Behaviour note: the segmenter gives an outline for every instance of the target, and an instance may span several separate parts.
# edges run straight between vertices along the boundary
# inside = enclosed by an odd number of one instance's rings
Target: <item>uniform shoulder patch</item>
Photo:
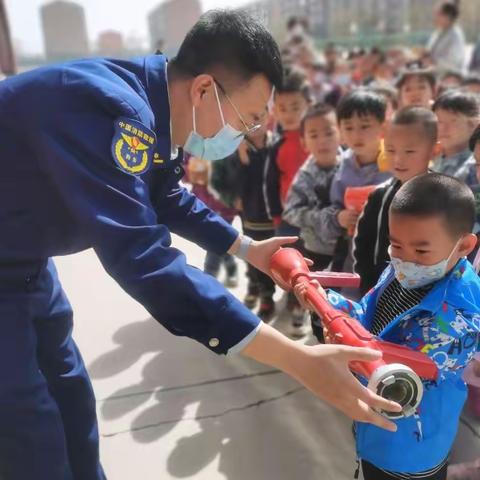
[[[156,144],[156,137],[155,133],[141,123],[135,120],[123,117],[119,117],[115,122],[115,130],[111,148],[113,158],[120,169],[125,172],[134,175],[139,175],[144,173],[150,168]]]

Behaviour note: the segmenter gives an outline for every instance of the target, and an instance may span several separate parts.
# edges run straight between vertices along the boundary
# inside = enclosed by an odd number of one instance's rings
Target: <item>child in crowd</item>
[[[469,92],[471,93],[480,94],[480,74],[471,74],[464,79],[463,86],[464,90]]]
[[[387,125],[391,122],[394,115],[398,108],[398,91],[394,87],[389,84],[385,82],[375,82],[369,86],[372,90],[385,98],[386,102],[386,111],[385,120]],[[382,166],[379,167],[382,168]]]
[[[285,72],[284,82],[282,88],[275,91],[273,114],[281,133],[279,137],[272,146],[266,166],[265,179],[265,189],[267,206],[269,213],[277,228],[277,235],[297,235],[299,230],[282,221],[281,217],[290,186],[296,174],[309,155],[302,144],[300,128],[301,120],[310,103],[310,87],[304,74],[296,69]]]
[[[225,160],[223,168],[217,168],[212,178],[212,186],[223,185],[230,189],[231,193],[237,197],[236,205],[241,213],[243,233],[257,241],[265,240],[275,236],[274,224],[268,214],[263,191],[264,181],[264,172],[271,143],[271,133],[264,127],[248,136],[235,154]],[[260,303],[257,315],[266,322],[272,319],[275,311],[275,304],[273,298],[275,287],[273,280],[269,276],[247,263],[247,273],[248,281],[247,292],[244,302],[248,308],[253,309]]]
[[[417,106],[427,108],[431,108],[435,98],[436,90],[436,78],[433,70],[428,68],[422,68],[413,66],[403,70],[397,82],[397,88],[399,92],[399,101],[400,107]]]
[[[268,214],[275,224],[275,231],[277,236],[295,236],[299,235],[299,229],[289,224],[281,218],[289,189],[294,178],[308,156],[301,139],[300,124],[303,116],[309,106],[311,97],[310,88],[305,75],[300,70],[292,70],[285,72],[283,86],[275,91],[273,111],[274,116],[280,130],[280,138],[271,145],[265,169],[265,196]],[[287,309],[293,313],[293,323],[301,325],[304,317],[303,312],[293,294],[288,294],[287,299]]]
[[[338,238],[336,229],[332,231],[329,220],[326,216],[326,207],[330,206],[330,192],[331,184],[341,158],[340,137],[335,110],[327,104],[316,104],[308,110],[301,123],[302,140],[310,156],[297,174],[289,191],[283,217],[286,222],[300,229],[300,237],[303,243],[303,252],[305,256],[313,261],[312,270],[324,270],[330,265]]]
[[[354,269],[361,277],[361,290],[362,296],[375,286],[381,274],[389,264],[388,248],[390,244],[388,222],[388,211],[394,196],[403,183],[420,174],[426,173],[434,155],[437,138],[437,118],[431,110],[420,107],[408,107],[397,112],[394,117],[392,123],[387,129],[385,140],[385,148],[389,169],[392,174],[393,178],[372,192],[358,223],[353,249],[354,261]]]
[[[351,237],[347,236],[348,231],[356,226],[359,214],[354,210],[346,209],[344,203],[344,198],[347,187],[359,187],[379,184],[389,179],[390,172],[379,172],[379,156],[383,155],[382,137],[385,118],[386,104],[385,98],[366,88],[359,88],[346,95],[341,101],[337,109],[337,116],[342,140],[349,149],[344,153],[342,162],[333,179],[330,194],[332,205],[325,210],[326,219],[333,236],[338,237],[333,269],[340,270],[353,271],[353,261],[350,255]],[[349,261],[345,264],[347,257]]]
[[[222,184],[217,185],[218,190],[214,190],[210,182],[213,167],[212,163],[195,157],[189,157],[187,166],[188,180],[192,186],[192,192],[201,200],[214,211],[218,213],[227,222],[232,223],[237,213],[236,209],[233,207],[232,202],[228,188]],[[238,271],[236,259],[227,253],[220,255],[213,252],[207,252],[204,263],[204,271],[216,278],[219,276],[222,264],[225,270],[226,276],[224,283],[227,288],[236,288],[238,285]]]
[[[440,78],[438,83],[437,96],[439,96],[446,91],[451,89],[455,89],[461,87],[464,81],[464,77],[462,73],[454,70],[451,70],[444,73]]]
[[[433,165],[434,171],[452,176],[464,181],[466,181],[464,165],[471,155],[469,147],[469,141],[475,128],[480,122],[480,103],[478,97],[474,94],[458,90],[450,90],[441,95],[434,103],[433,110],[436,114],[438,118],[438,126],[439,140],[442,150],[442,155],[436,159]]]
[[[467,159],[462,167],[458,171],[455,177],[463,180],[471,187],[475,195],[477,191],[480,193],[479,186],[480,171],[477,169],[480,165],[480,147],[479,143],[480,139],[480,125],[478,125],[471,137],[469,143],[469,149],[471,152],[471,156]]]
[[[437,381],[424,383],[425,390],[421,404],[413,415],[396,421],[398,430],[394,433],[384,431],[375,426],[356,422],[356,445],[365,480],[420,478],[427,480],[445,480],[449,454],[456,435],[461,412],[467,396],[467,389],[462,376],[465,368],[475,355],[479,344],[480,306],[480,280],[470,264],[465,258],[475,246],[476,238],[472,233],[475,211],[473,195],[466,185],[454,178],[435,173],[415,177],[404,184],[396,194],[390,207],[389,219],[391,263],[382,275],[378,284],[359,303],[355,303],[334,292],[325,293],[317,283],[320,293],[326,295],[331,304],[360,321],[368,330],[381,339],[403,345],[425,353],[436,363],[439,373]],[[305,283],[295,290],[299,298],[304,298],[305,288]],[[327,334],[326,341],[332,341]]]

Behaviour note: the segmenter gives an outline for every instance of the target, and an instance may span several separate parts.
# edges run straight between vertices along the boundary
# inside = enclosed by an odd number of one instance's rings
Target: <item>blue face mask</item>
[[[238,148],[244,138],[244,134],[234,128],[229,124],[225,123],[225,121],[218,94],[216,84],[214,84],[214,88],[218,107],[223,126],[215,136],[209,138],[205,138],[198,134],[196,130],[196,116],[195,107],[193,107],[193,130],[190,134],[184,146],[184,150],[193,156],[209,161],[219,160],[227,157],[234,153]]]

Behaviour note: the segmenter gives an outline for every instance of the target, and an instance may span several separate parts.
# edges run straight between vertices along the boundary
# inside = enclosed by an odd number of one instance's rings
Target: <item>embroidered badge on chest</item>
[[[111,148],[113,157],[120,169],[127,173],[134,175],[139,175],[144,173],[151,167],[154,152],[156,145],[156,137],[155,133],[136,120],[120,117],[115,122],[115,133],[112,142]]]

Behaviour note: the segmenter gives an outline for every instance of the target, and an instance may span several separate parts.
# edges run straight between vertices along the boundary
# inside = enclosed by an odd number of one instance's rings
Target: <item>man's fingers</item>
[[[271,240],[279,247],[281,247],[283,245],[289,244],[293,244],[297,242],[298,241],[298,237],[297,236],[294,236],[290,237],[275,237]]]
[[[361,399],[366,403],[372,408],[376,410],[383,410],[391,412],[402,412],[402,407],[397,403],[382,397],[376,394],[367,388],[364,388],[364,393]]]
[[[372,349],[361,347],[352,347],[344,346],[342,350],[343,356],[349,361],[374,361],[382,358],[382,354],[380,351]]]
[[[369,408],[367,404],[361,404],[360,408],[364,411],[365,419],[359,421],[370,423],[388,431],[395,432],[397,431],[397,425],[393,422],[389,420],[385,417]]]
[[[307,258],[304,258],[305,262],[306,262],[307,266],[311,267],[314,263],[311,259]]]

